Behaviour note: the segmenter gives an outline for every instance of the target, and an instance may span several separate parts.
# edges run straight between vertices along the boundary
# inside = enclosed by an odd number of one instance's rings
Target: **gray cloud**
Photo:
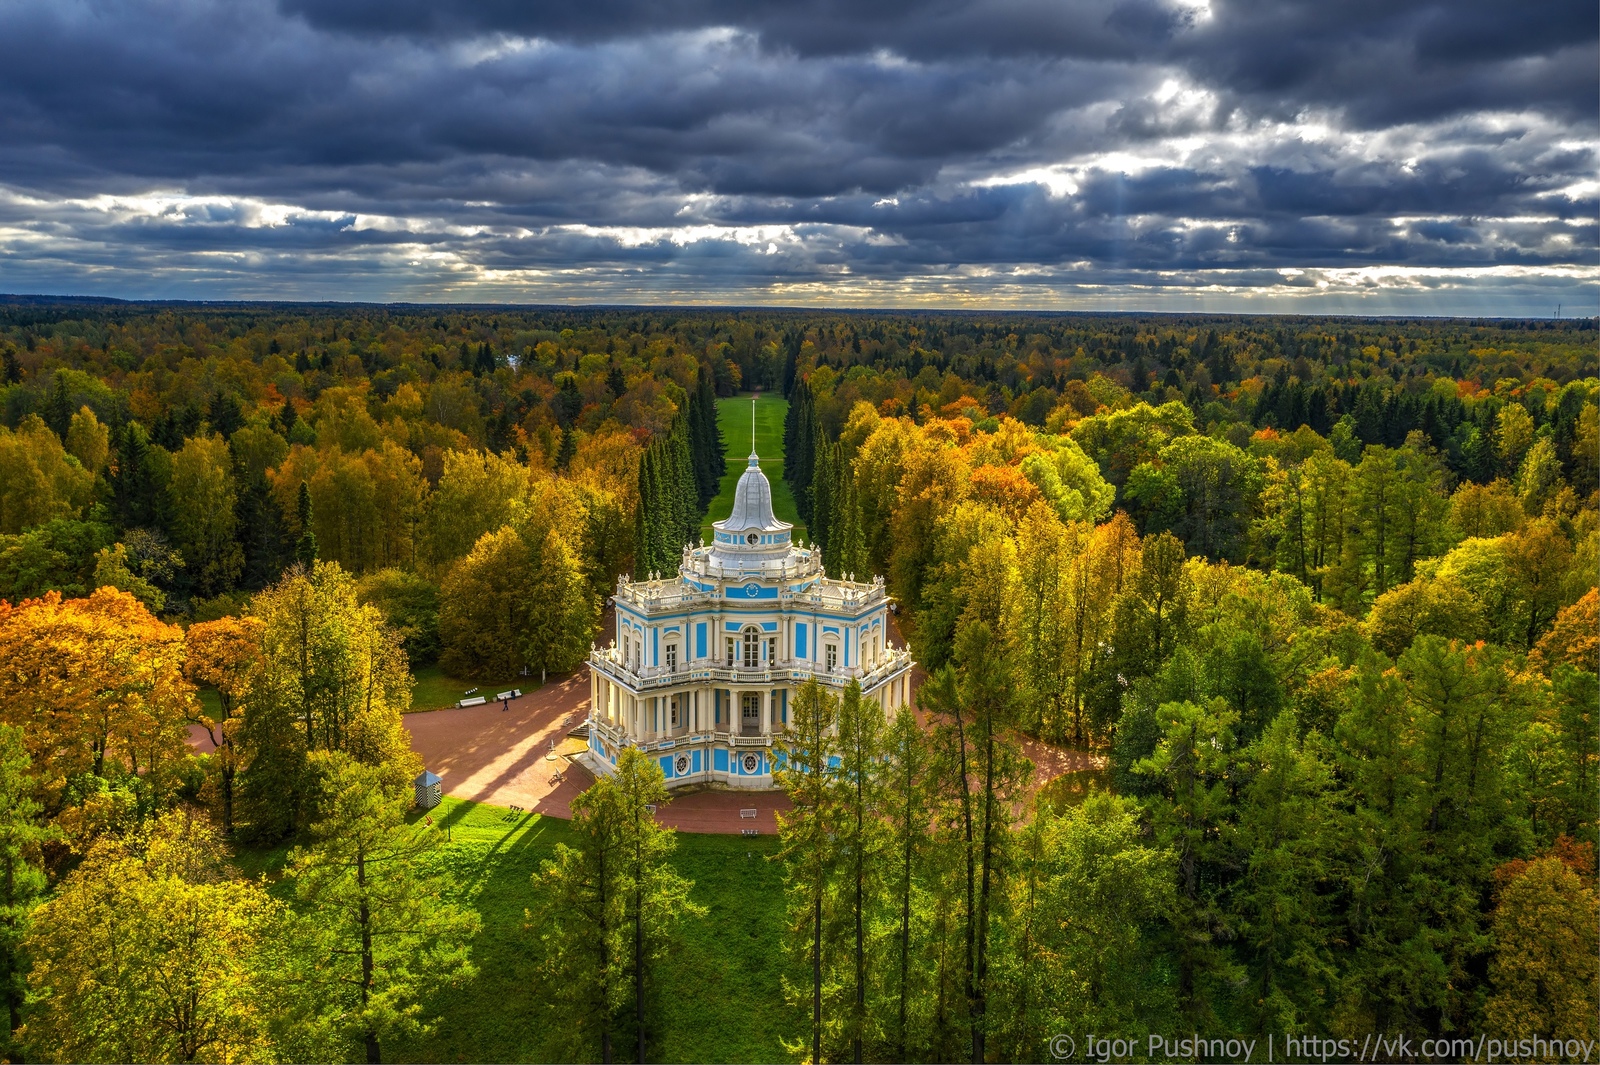
[[[1518,313],[1595,300],[1597,21],[1593,5],[1240,0],[999,0],[961,4],[858,0],[431,4],[416,0],[23,0],[0,9],[0,289],[133,295],[853,302],[984,301],[1107,306],[1153,293],[1313,310],[1307,299]]]

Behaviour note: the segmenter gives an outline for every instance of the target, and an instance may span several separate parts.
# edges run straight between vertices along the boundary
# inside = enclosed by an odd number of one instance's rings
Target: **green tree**
[[[568,546],[565,537],[537,513],[516,527],[508,526],[484,536],[467,557],[456,564],[440,589],[439,632],[444,660],[456,669],[471,673],[484,672],[508,673],[523,668],[563,671],[576,668],[586,654],[597,622],[598,606],[578,558]]]
[[[0,1044],[0,1052],[9,1060],[18,1060],[18,1049],[13,1040],[19,1026],[26,993],[27,960],[23,952],[23,939],[28,927],[30,914],[43,895],[46,883],[42,868],[41,845],[55,834],[38,819],[43,807],[32,798],[34,783],[29,774],[30,762],[19,729],[0,724],[0,993],[4,998],[8,1020],[5,1042]]]
[[[407,795],[390,787],[380,770],[338,753],[321,755],[319,815],[310,832],[310,841],[292,854],[287,872],[305,917],[296,925],[305,953],[304,988],[308,1016],[314,1016],[351,1050],[359,1049],[368,1063],[380,1062],[382,1041],[427,1028],[434,1019],[423,1015],[423,993],[434,987],[462,982],[476,973],[469,959],[470,942],[481,926],[477,913],[441,898],[439,879],[426,858],[440,838],[432,828],[406,824]]]
[[[971,1061],[986,1061],[990,986],[989,936],[996,918],[994,906],[1000,887],[1000,872],[1008,845],[1013,806],[1031,774],[1032,765],[1017,753],[1004,734],[1013,723],[1014,681],[1012,663],[986,620],[965,617],[957,632],[955,660],[961,665],[942,670],[928,681],[923,705],[937,716],[943,784],[956,815],[962,855],[964,893],[965,991]]]
[[[424,558],[441,573],[470,552],[482,536],[518,520],[526,510],[530,485],[528,470],[508,457],[477,450],[452,450],[445,452],[437,485],[429,497],[424,510],[422,543]]]
[[[838,1021],[824,1016],[825,975],[830,970],[836,943],[836,880],[840,857],[838,843],[840,824],[837,779],[832,764],[839,747],[835,729],[839,702],[814,679],[806,682],[794,695],[789,728],[774,745],[775,777],[794,805],[791,812],[779,815],[780,854],[785,862],[795,951],[808,964],[811,1016],[807,1049],[811,1063],[822,1063],[824,1035],[838,1029]]]
[[[1136,802],[1093,790],[1081,805],[1057,811],[1051,803],[1040,803],[1019,841],[1013,874],[1009,879],[1011,918],[1001,926],[998,1045],[1007,1060],[1048,1060],[1048,1036],[1059,1031],[1114,1032],[1144,1027],[1154,1030],[1173,1021],[1172,996],[1160,931],[1175,905],[1172,854],[1150,844],[1142,829]]]
[[[1127,679],[1151,675],[1170,657],[1189,624],[1188,614],[1192,589],[1185,567],[1185,552],[1182,542],[1170,533],[1161,533],[1143,540],[1139,568],[1117,598],[1115,607],[1116,659],[1118,671]]]
[[[534,879],[534,905],[527,910],[526,928],[537,941],[539,979],[547,995],[559,1008],[558,1038],[567,1044],[562,1049],[575,1060],[596,1048],[603,1063],[614,1061],[614,1040],[626,991],[628,961],[625,851],[630,818],[614,776],[603,776],[572,801],[572,826],[578,845],[558,844],[553,858],[544,861]],[[628,747],[619,758],[619,774],[625,759],[636,773],[637,752]]]
[[[1182,493],[1183,509],[1172,528],[1191,552],[1211,558],[1242,561],[1246,546],[1246,535],[1255,512],[1262,485],[1262,475],[1258,462],[1235,446],[1206,436],[1180,435],[1159,452],[1163,469],[1170,471]]]
[[[357,584],[357,598],[362,604],[374,606],[382,616],[385,623],[403,643],[409,664],[414,668],[429,665],[436,661],[440,653],[439,620],[439,587],[420,575],[403,569],[391,568],[366,575]]]
[[[1197,1030],[1209,1030],[1215,1022],[1215,1006],[1240,974],[1215,933],[1227,924],[1220,872],[1233,861],[1231,780],[1237,756],[1232,729],[1235,716],[1220,699],[1205,707],[1189,702],[1164,703],[1157,712],[1163,735],[1154,753],[1136,764],[1135,771],[1146,779],[1153,792],[1144,800],[1159,844],[1173,853],[1176,861],[1178,903],[1172,914],[1172,949],[1177,971],[1176,995],[1183,1019]]]
[[[166,605],[166,596],[155,584],[134,573],[129,564],[127,549],[123,543],[117,543],[96,552],[93,579],[93,587],[111,586],[130,593],[153,612],[159,613]]]
[[[1238,919],[1240,939],[1250,977],[1249,989],[1241,996],[1253,1032],[1303,1033],[1325,1031],[1324,1010],[1335,990],[1337,974],[1328,937],[1327,891],[1333,853],[1339,850],[1330,814],[1331,773],[1320,752],[1320,736],[1301,737],[1292,711],[1277,716],[1241,758],[1248,780],[1238,805],[1236,845],[1243,866],[1227,907]]]
[[[848,898],[844,906],[851,919],[853,973],[850,982],[854,997],[845,1028],[854,1062],[860,1064],[871,1020],[867,1004],[868,987],[873,975],[868,972],[869,936],[881,894],[883,852],[886,844],[885,799],[882,763],[885,752],[885,722],[880,702],[863,698],[859,682],[852,679],[841,697],[837,719],[840,832],[838,840],[841,869],[847,879]]]
[[[232,469],[232,454],[221,436],[189,438],[173,457],[169,492],[172,534],[175,547],[182,552],[198,593],[212,597],[233,587],[243,567],[243,554],[235,536],[237,498]]]
[[[297,523],[302,532],[295,546],[295,559],[305,571],[311,571],[319,557],[319,549],[316,535],[314,530],[312,500],[307,482],[302,481],[298,489],[297,506]]]
[[[262,621],[260,654],[248,682],[249,695],[239,735],[241,753],[240,788],[252,832],[270,838],[294,832],[305,825],[306,802],[316,777],[310,754],[320,751],[344,752],[366,765],[382,767],[387,784],[397,793],[405,791],[420,767],[400,717],[409,704],[411,680],[398,639],[384,624],[377,609],[358,603],[353,580],[335,563],[318,563],[311,572],[291,571],[281,582],[254,597],[253,614]]]
[[[927,737],[909,706],[898,710],[886,740],[886,758],[883,770],[888,833],[885,845],[885,879],[892,884],[888,892],[894,915],[893,952],[895,977],[889,996],[894,1001],[895,1025],[888,1043],[891,1060],[909,1061],[914,1047],[912,1038],[913,1008],[919,1006],[927,983],[924,959],[925,934],[919,920],[914,930],[913,917],[921,918],[927,891],[922,881],[927,872],[936,797],[932,787],[931,761],[932,753]]]

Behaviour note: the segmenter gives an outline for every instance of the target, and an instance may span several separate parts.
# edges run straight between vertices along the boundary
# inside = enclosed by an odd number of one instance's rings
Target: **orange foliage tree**
[[[104,586],[85,599],[63,600],[58,592],[14,605],[0,600],[0,722],[22,729],[42,800],[52,815],[67,805],[70,782],[85,775],[129,785],[147,809],[158,807],[170,794],[187,753],[185,723],[193,714],[193,688],[183,673],[184,637],[179,627],[159,621],[131,594]]]

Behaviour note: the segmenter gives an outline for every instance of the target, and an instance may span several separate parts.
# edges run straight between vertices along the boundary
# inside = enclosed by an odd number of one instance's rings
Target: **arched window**
[[[829,673],[833,672],[837,669],[838,663],[838,645],[832,641],[828,641],[825,645],[825,656],[826,668]]]
[[[668,672],[676,672],[678,668],[679,658],[679,651],[677,642],[674,640],[668,642],[665,647],[665,667]]]
[[[743,667],[747,669],[755,669],[760,667],[760,629],[754,625],[746,627],[743,631]]]

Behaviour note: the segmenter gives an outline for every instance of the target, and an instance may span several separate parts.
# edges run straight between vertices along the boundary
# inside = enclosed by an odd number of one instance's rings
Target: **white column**
[[[762,731],[764,735],[770,736],[773,730],[772,719],[774,708],[774,702],[771,689],[763,689],[761,693],[762,707]]]

